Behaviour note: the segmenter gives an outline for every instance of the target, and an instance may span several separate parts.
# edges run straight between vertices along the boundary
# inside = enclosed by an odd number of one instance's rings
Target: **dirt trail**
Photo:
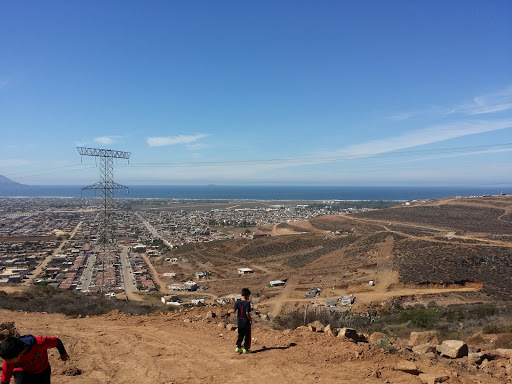
[[[274,299],[269,301],[265,301],[265,304],[272,302],[271,316],[274,317],[279,315],[285,303],[289,301],[296,301],[296,299],[290,297],[293,292],[299,281],[299,277],[296,275],[292,275],[288,280],[280,295]]]
[[[239,355],[234,352],[234,333],[218,327],[217,322],[206,322],[198,312],[161,314],[149,316],[135,316],[116,313],[90,318],[67,318],[63,315],[11,312],[0,309],[0,318],[4,321],[15,321],[18,330],[23,334],[57,336],[61,338],[71,358],[68,362],[58,361],[56,349],[49,350],[52,369],[52,384],[116,384],[135,383],[166,384],[203,383],[216,384],[239,381],[243,371],[244,381],[255,383],[343,383],[352,384],[371,383],[420,384],[418,377],[395,369],[399,364],[408,358],[397,355],[391,355],[367,345],[357,345],[334,337],[297,330],[287,335],[256,324],[253,330],[253,349],[256,353],[249,355]],[[414,361],[424,373],[446,372],[452,377],[448,383],[463,383],[458,379],[470,376],[468,372],[460,371],[457,378],[456,369],[443,362],[431,367],[430,362]],[[497,381],[487,375],[479,377],[481,383],[497,384]],[[468,384],[480,381],[463,381]]]
[[[351,293],[356,297],[355,308],[361,303],[367,304],[381,302],[395,297],[404,296],[418,296],[459,292],[477,292],[481,289],[477,287],[449,288],[396,288],[390,291],[378,290],[376,285],[375,289],[367,289],[366,286],[364,291],[351,290]],[[270,304],[274,307],[271,312],[272,317],[278,315],[282,309],[285,303],[308,302],[321,302],[325,303],[325,299],[336,299],[340,296],[338,295],[323,296],[315,299],[300,297],[302,298],[290,297],[283,292],[280,296],[267,300],[263,304]],[[291,286],[287,286],[291,292]]]
[[[153,265],[150,260],[145,253],[141,253],[141,257],[143,258],[146,263],[155,282],[159,287],[159,291],[160,293],[169,294],[169,289],[167,288],[167,284],[162,281],[158,273]]]
[[[476,235],[457,235],[452,231],[445,229],[429,226],[384,220],[362,218],[351,216],[347,216],[348,219],[352,220],[381,226],[384,230],[398,234],[409,238],[431,242],[436,243],[452,244],[454,242],[448,239],[444,240],[434,239],[430,237],[413,235],[396,230],[390,227],[394,224],[401,226],[405,226],[413,228],[424,229],[435,231],[445,235],[449,233],[451,238],[466,240],[473,240],[481,242],[487,246],[506,247],[511,247],[512,242],[498,240],[494,240],[487,238],[481,238]]]

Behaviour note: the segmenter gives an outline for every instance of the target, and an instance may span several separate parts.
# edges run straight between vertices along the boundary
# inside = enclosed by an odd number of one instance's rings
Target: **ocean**
[[[115,192],[115,198],[189,199],[228,200],[299,200],[304,201],[327,200],[392,200],[403,201],[432,198],[463,196],[497,195],[501,193],[510,193],[511,187],[463,187],[431,186],[427,187],[419,186],[300,186],[224,186],[218,185],[192,186],[137,185],[129,186],[129,190],[120,190]],[[101,196],[99,191],[89,190],[81,191],[82,186],[72,185],[43,185],[11,188],[0,187],[0,197],[51,197],[72,198]]]

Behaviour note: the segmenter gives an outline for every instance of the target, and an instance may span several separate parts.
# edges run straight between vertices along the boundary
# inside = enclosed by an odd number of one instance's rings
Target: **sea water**
[[[344,200],[394,200],[403,201],[432,198],[463,196],[497,195],[501,193],[509,193],[512,187],[496,187],[491,186],[473,187],[421,186],[249,186],[197,185],[192,186],[180,185],[135,185],[126,190],[115,191],[115,198],[194,199],[223,200],[301,200],[305,201]],[[10,188],[0,188],[0,197],[60,197],[64,198],[91,197],[100,197],[99,191],[80,189],[84,186],[74,185],[41,185]]]

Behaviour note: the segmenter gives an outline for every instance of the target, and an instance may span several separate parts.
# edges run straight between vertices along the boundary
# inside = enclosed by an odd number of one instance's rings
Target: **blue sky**
[[[504,0],[486,1],[229,1],[48,1],[42,2],[0,1],[0,174],[25,184],[69,184],[88,185],[100,180],[94,157],[80,158],[76,146],[113,149],[131,152],[130,164],[120,160],[115,165],[115,181],[126,184],[421,185],[512,185],[512,2]]]

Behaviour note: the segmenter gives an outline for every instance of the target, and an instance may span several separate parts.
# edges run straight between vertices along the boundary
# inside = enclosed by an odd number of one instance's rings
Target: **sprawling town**
[[[113,296],[123,293],[128,299],[134,292],[149,292],[157,290],[155,270],[151,265],[151,259],[162,255],[165,251],[192,243],[230,240],[237,236],[255,237],[271,235],[267,233],[256,233],[250,230],[267,224],[292,222],[330,214],[334,212],[328,202],[311,206],[307,204],[214,204],[201,204],[171,200],[118,199],[111,224],[116,246],[106,246],[98,241],[101,229],[102,205],[100,199],[82,198],[0,198],[0,284],[46,284],[62,290],[74,290],[89,294],[101,294]],[[197,290],[198,284],[193,281],[169,285],[167,290]],[[201,281],[208,271],[196,271],[194,278]],[[170,262],[179,263],[177,258],[165,258]],[[347,212],[355,211],[348,207]]]

